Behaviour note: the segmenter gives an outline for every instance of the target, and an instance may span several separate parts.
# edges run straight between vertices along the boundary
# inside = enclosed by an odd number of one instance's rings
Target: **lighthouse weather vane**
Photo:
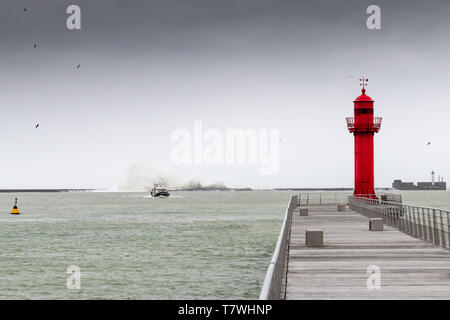
[[[368,80],[369,79],[363,77],[363,78],[358,80],[361,82],[360,85],[361,86],[362,86],[364,90],[365,88],[365,87],[368,83],[367,84]]]

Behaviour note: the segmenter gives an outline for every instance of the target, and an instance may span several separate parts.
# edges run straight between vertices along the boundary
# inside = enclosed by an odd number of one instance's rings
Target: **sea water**
[[[294,192],[290,191],[212,192],[173,192],[170,198],[152,198],[146,193],[82,192],[56,193],[0,193],[0,299],[257,299],[274,249],[289,198]],[[450,209],[450,192],[436,191],[402,192],[404,201],[413,204]],[[68,277],[67,268],[74,265],[80,268],[80,289],[69,289],[66,284]],[[21,215],[15,216],[9,214],[14,202],[14,197],[18,198]]]
[[[152,198],[146,193],[76,192],[64,193],[42,193],[0,194],[0,298],[7,299],[229,299],[257,299],[274,248],[291,192],[173,192],[170,198]],[[79,266],[81,273],[81,290],[67,289],[66,282],[68,277],[67,268],[72,265]],[[9,214],[16,195],[21,215],[17,216]]]

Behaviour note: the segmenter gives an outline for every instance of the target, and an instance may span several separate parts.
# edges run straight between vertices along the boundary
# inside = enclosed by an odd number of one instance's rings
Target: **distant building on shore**
[[[446,190],[446,182],[442,179],[444,178],[439,177],[437,183],[435,180],[435,175],[434,170],[431,174],[432,180],[431,178],[431,182],[417,182],[417,185],[412,182],[404,182],[401,180],[394,180],[392,184],[392,188],[399,190]]]

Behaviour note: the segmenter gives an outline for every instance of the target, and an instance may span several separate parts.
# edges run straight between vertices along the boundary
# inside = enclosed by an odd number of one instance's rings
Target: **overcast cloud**
[[[383,117],[382,129],[375,137],[375,184],[379,187],[389,186],[394,178],[414,181],[429,180],[431,170],[444,177],[450,177],[448,138],[449,104],[449,62],[450,1],[393,1],[207,0],[132,0],[46,1],[2,0],[0,14],[0,142],[3,156],[0,168],[0,188],[113,188],[138,163],[148,167],[164,168],[179,182],[197,178],[207,183],[222,181],[230,186],[263,188],[276,187],[353,187],[353,138],[346,128],[345,117],[353,114],[353,99],[361,92],[357,78],[364,74],[369,79],[368,94],[375,99],[375,114]],[[204,127],[222,130],[229,128],[280,129],[280,169],[276,175],[260,175],[260,166],[174,165],[171,160],[171,132],[182,127],[191,131],[195,120],[201,120]],[[77,3],[82,9],[82,31],[69,31],[66,27],[66,6]],[[366,8],[370,3],[381,6],[382,30],[368,30]]]

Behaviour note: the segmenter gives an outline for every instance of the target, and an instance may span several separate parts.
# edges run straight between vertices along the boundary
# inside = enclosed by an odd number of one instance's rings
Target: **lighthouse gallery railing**
[[[381,127],[382,117],[373,117],[373,122],[369,124],[364,124],[363,123],[362,128],[366,127],[369,128],[375,128],[380,129]],[[355,122],[354,117],[347,117],[346,120],[348,129],[355,129]]]
[[[384,223],[389,226],[393,227],[407,234],[412,236],[445,248],[449,248],[450,231],[449,227],[450,223],[450,211],[442,209],[407,205],[396,202],[383,201],[376,199],[372,199],[350,196],[349,199],[349,205],[350,209],[371,218],[382,218]]]
[[[285,298],[285,291],[287,268],[287,258],[289,251],[290,234],[291,230],[292,216],[293,211],[297,208],[298,200],[298,196],[292,196],[286,209],[285,215],[274,253],[270,262],[262,288],[259,299],[262,300],[277,300]]]

